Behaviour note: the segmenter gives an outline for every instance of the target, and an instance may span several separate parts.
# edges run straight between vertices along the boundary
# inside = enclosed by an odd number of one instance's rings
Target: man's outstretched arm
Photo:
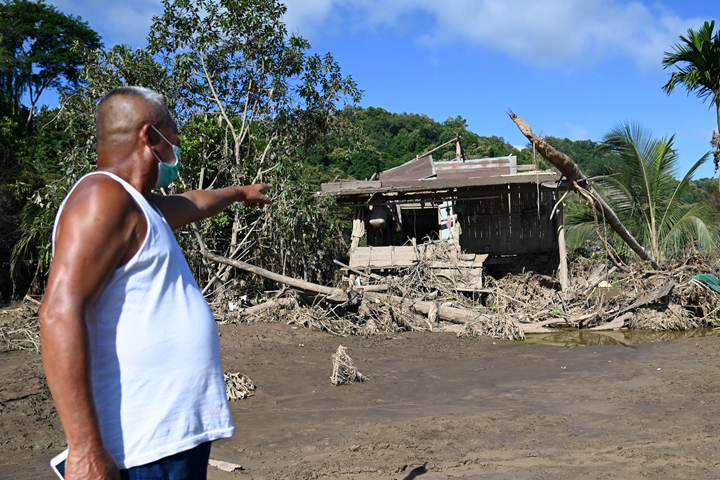
[[[49,387],[68,441],[69,454],[66,471],[66,480],[93,479],[120,479],[117,464],[105,448],[100,434],[91,385],[89,341],[85,321],[85,309],[101,292],[116,269],[135,252],[146,232],[146,226],[132,223],[144,217],[122,186],[108,178],[90,178],[83,181],[68,200],[58,226],[54,257],[49,277],[48,286],[40,312],[41,335],[43,362]]]
[[[261,209],[264,205],[272,203],[270,199],[266,194],[272,186],[261,184],[230,187],[214,190],[196,190],[177,195],[165,196],[153,194],[153,201],[162,212],[170,227],[174,230],[193,222],[202,220],[216,215],[232,204],[239,202],[252,206],[258,205]]]

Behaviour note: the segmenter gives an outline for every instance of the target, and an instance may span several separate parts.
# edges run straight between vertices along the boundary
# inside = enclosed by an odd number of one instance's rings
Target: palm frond
[[[678,199],[682,197],[683,192],[688,188],[696,170],[708,160],[710,156],[710,152],[708,152],[694,164],[675,188],[671,196],[667,202],[666,207],[659,225],[659,230],[663,229],[668,218],[668,214],[671,213],[671,209],[678,204]]]
[[[708,211],[705,205],[701,204],[696,204],[685,212],[681,217],[676,220],[664,236],[663,241],[663,251],[667,253],[676,253],[684,249],[690,244],[694,242],[703,252],[708,253],[715,251],[718,247],[717,235],[718,231],[717,226],[717,222],[714,214]]]

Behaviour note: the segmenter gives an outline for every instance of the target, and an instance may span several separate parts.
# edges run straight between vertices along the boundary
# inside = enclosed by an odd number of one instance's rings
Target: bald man
[[[58,210],[53,233],[53,259],[46,293],[40,314],[43,361],[48,383],[68,441],[66,480],[131,479],[205,479],[211,441],[233,435],[234,428],[226,399],[215,320],[171,231],[217,214],[235,202],[262,206],[269,203],[267,184],[188,192],[166,197],[151,192],[174,181],[180,164],[180,143],[176,126],[159,93],[141,87],[124,87],[108,93],[99,104],[97,115],[97,141],[98,169],[79,180]]]

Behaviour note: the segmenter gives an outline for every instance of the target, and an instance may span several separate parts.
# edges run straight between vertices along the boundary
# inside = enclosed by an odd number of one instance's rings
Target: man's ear
[[[140,132],[141,139],[149,146],[155,146],[160,140],[159,136],[152,127],[151,123],[146,123],[141,127]]]

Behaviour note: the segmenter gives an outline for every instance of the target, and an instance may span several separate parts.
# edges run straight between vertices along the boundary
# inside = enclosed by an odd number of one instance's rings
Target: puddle
[[[678,339],[703,337],[708,336],[720,336],[720,329],[704,328],[685,331],[664,331],[660,332],[652,331],[632,330],[610,331],[568,330],[558,332],[526,335],[526,340],[518,343],[533,344],[544,344],[564,346],[570,348],[579,346],[614,345],[629,347],[640,344],[673,340]]]

